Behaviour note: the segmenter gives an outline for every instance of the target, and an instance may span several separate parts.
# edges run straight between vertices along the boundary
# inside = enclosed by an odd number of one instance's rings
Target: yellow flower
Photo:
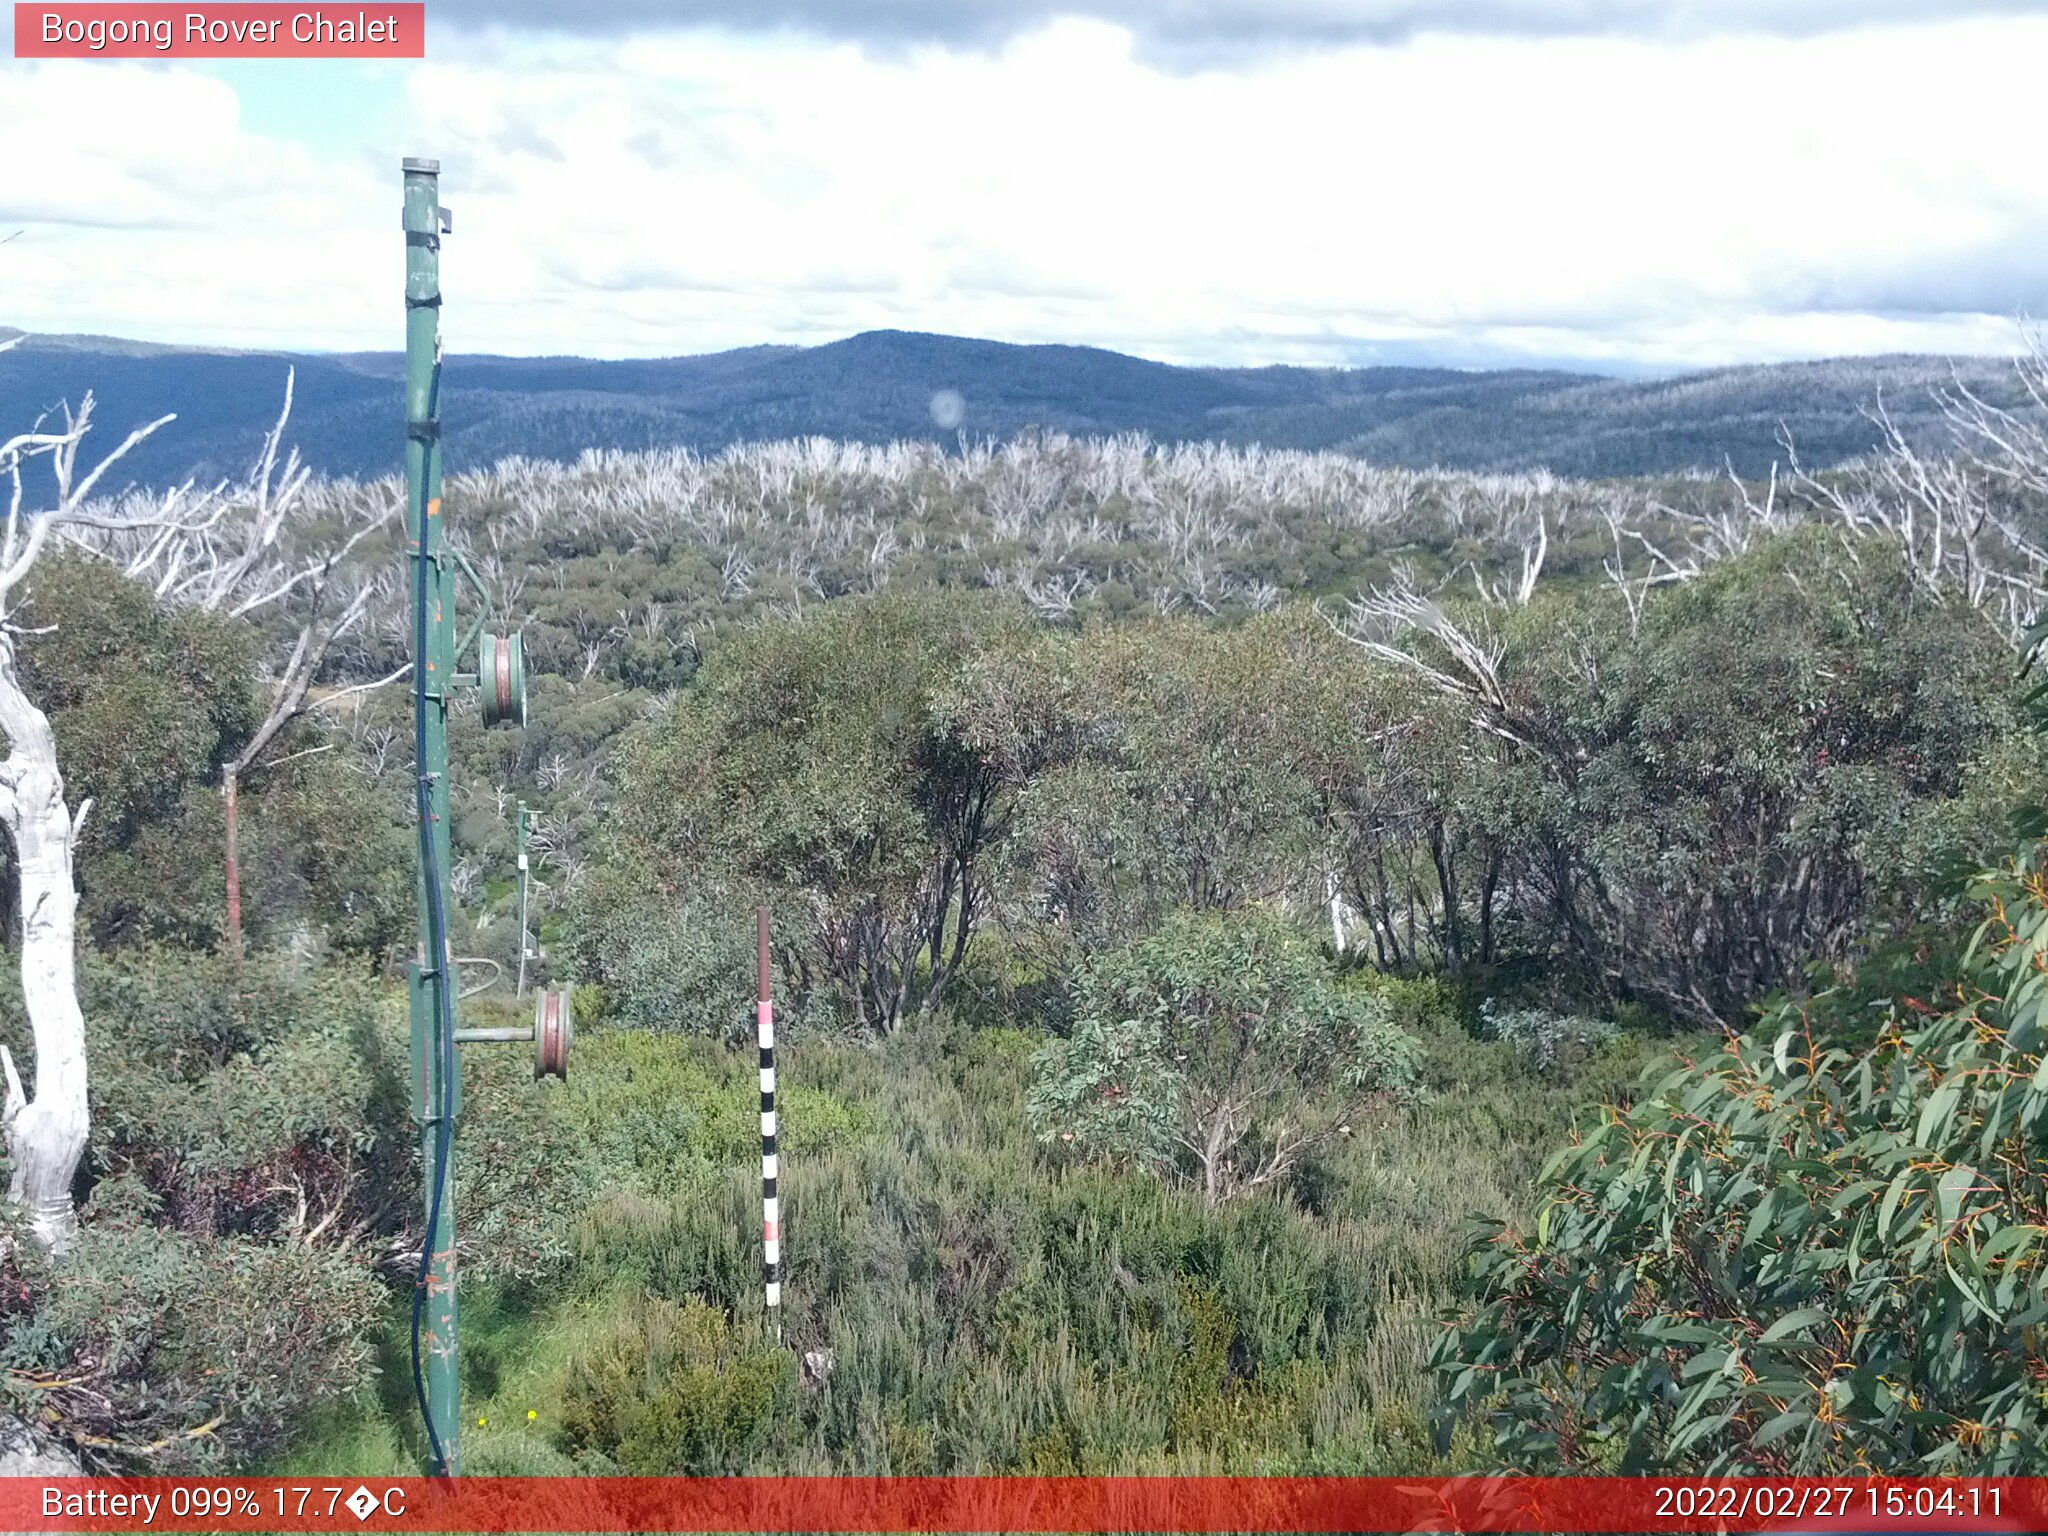
[[[487,1427],[487,1418],[480,1416],[477,1421],[478,1427]]]
[[[538,1416],[537,1410],[530,1408],[527,1412],[527,1418],[529,1422],[537,1420]]]

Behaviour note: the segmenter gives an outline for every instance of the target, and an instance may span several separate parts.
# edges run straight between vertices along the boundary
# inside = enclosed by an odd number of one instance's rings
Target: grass
[[[758,1170],[753,1056],[704,1040],[600,1030],[581,1040],[570,1092],[549,1100],[589,1159],[597,1195],[577,1223],[572,1257],[541,1285],[464,1288],[464,1467],[476,1473],[744,1471],[803,1473],[1417,1473],[1465,1464],[1430,1444],[1425,1355],[1461,1272],[1465,1215],[1525,1216],[1537,1168],[1579,1115],[1632,1078],[1647,1047],[1625,1038],[1564,1081],[1534,1075],[1509,1046],[1474,1040],[1442,1011],[1417,1010],[1435,1092],[1425,1104],[1366,1116],[1281,1198],[1253,1197],[1208,1212],[1192,1192],[1058,1155],[1030,1136],[1021,1109],[1035,1033],[950,1022],[911,1029],[881,1048],[801,1040],[783,1052],[784,1343],[764,1332],[760,1287]],[[402,1325],[395,1326],[380,1399],[312,1423],[283,1470],[410,1471],[419,1455]],[[806,1353],[832,1362],[822,1381],[800,1368]]]

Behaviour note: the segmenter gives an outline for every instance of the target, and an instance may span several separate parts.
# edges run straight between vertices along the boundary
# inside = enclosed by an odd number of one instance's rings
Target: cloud
[[[1765,295],[1779,307],[1840,314],[1877,314],[1902,319],[1972,314],[2033,317],[2048,314],[2048,272],[2036,253],[2048,247],[2048,218],[2034,218],[1996,229],[1977,241],[1952,247],[1937,254],[1906,252],[1887,259],[1874,259],[1848,269],[1783,276]]]
[[[4,248],[3,320],[38,331],[75,331],[258,347],[296,329],[314,346],[360,338],[358,295],[372,313],[380,306],[363,290],[362,273],[390,264],[388,252],[359,213],[380,192],[350,160],[321,161],[302,145],[253,134],[243,127],[235,90],[199,72],[149,63],[17,61],[7,66],[0,95],[0,162],[19,168],[0,200],[0,219],[24,225],[24,235]]]
[[[1100,345],[1183,363],[1575,360],[1648,369],[1870,350],[1980,351],[2010,347],[2015,312],[2048,313],[2048,207],[2031,122],[2048,15],[1801,36],[1417,36],[1401,45],[1276,53],[1227,72],[1159,68],[1127,27],[1070,19],[979,49],[872,50],[848,43],[708,31],[577,38],[501,32],[473,49],[442,45],[404,76],[403,143],[257,132],[228,84],[185,66],[15,63],[0,94],[0,157],[34,170],[0,198],[30,232],[0,252],[0,323],[222,345],[390,349],[397,341],[395,217],[399,154],[437,155],[456,227],[443,255],[451,349],[645,357],[832,338],[876,326]]]
[[[583,350],[682,351],[761,340],[813,341],[873,325],[1115,345],[1174,360],[1348,362],[1391,350],[1718,362],[1847,345],[2003,345],[2013,312],[2048,305],[2029,291],[2048,207],[2028,151],[2028,62],[2048,47],[2048,22],[2036,18],[1791,39],[1723,37],[1691,42],[1423,37],[1396,49],[1357,48],[1271,59],[1245,70],[1188,75],[1151,67],[1123,28],[1069,20],[989,52],[934,50],[891,58],[851,47],[700,35],[567,43],[473,69],[450,55],[421,75],[416,103],[460,201],[472,160],[508,176],[494,125],[523,110],[545,118],[565,160],[518,164],[516,201],[491,189],[468,228],[495,247],[529,246],[565,313],[604,295]]]
[[[1225,63],[1237,52],[1396,44],[1427,34],[1520,38],[1599,37],[1674,41],[1735,34],[1798,38],[1869,27],[2036,13],[2039,0],[1069,0],[1049,6],[1038,0],[617,0],[600,6],[557,0],[437,0],[433,20],[465,29],[512,28],[611,36],[706,26],[753,34],[792,33],[889,49],[926,44],[993,49],[1064,17],[1099,21],[1129,29],[1141,57],[1193,67]]]

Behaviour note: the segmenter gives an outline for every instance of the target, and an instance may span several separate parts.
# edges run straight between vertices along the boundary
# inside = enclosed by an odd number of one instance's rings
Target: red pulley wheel
[[[534,1032],[536,1049],[535,1077],[551,1076],[566,1079],[568,1057],[573,1035],[570,999],[572,989],[566,988],[543,988],[537,993]]]
[[[514,719],[514,689],[512,671],[512,649],[508,636],[494,647],[495,672],[494,685],[498,719]]]
[[[483,721],[487,727],[505,724],[524,726],[526,719],[526,680],[521,636],[517,631],[504,634],[484,632],[478,638],[478,667],[479,699]]]

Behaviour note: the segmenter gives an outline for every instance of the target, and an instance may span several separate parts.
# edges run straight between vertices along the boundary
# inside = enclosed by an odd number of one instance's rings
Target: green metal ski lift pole
[[[406,475],[414,634],[415,735],[420,882],[420,942],[409,980],[415,1110],[421,1124],[426,1216],[413,1316],[413,1366],[436,1475],[454,1476],[458,1469],[459,1395],[452,1138],[459,1102],[459,1074],[454,1046],[456,995],[448,938],[450,839],[447,720],[454,670],[454,568],[447,558],[441,505],[439,241],[448,221],[438,202],[439,163],[409,158],[403,162],[403,220],[406,248]]]
[[[573,1029],[568,988],[541,989],[532,1026],[462,1030],[456,1023],[461,984],[449,944],[452,901],[448,717],[455,688],[476,687],[484,726],[525,725],[527,697],[521,636],[485,631],[492,610],[487,587],[471,562],[448,541],[442,506],[440,241],[451,221],[438,201],[439,163],[409,158],[403,162],[403,221],[406,249],[406,430],[407,522],[412,600],[419,879],[419,947],[409,973],[414,1111],[421,1125],[425,1218],[412,1321],[413,1382],[428,1434],[434,1475],[453,1477],[459,1471],[459,1350],[453,1141],[462,1098],[456,1046],[467,1043],[532,1042],[536,1076],[565,1076]],[[526,812],[520,806],[521,984],[526,950]],[[469,585],[479,605],[468,630],[457,632],[458,581]],[[478,658],[474,672],[456,670],[471,653]]]

